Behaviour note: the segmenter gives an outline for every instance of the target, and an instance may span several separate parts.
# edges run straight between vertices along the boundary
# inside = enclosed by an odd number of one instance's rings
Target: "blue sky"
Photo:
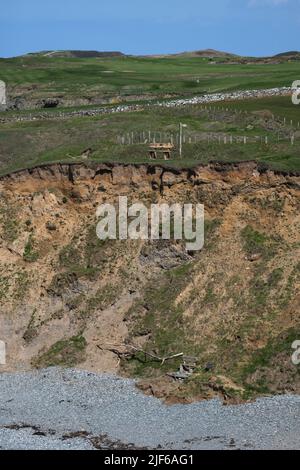
[[[300,0],[148,0],[24,0],[0,1],[0,57],[7,57],[40,50],[84,49],[101,50],[117,50],[130,54],[172,53],[187,50],[213,48],[245,55],[267,55],[289,50],[300,50]]]

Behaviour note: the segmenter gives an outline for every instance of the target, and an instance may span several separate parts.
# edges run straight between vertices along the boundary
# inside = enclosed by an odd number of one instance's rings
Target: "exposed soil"
[[[7,366],[1,366],[1,372],[55,365],[74,366],[97,372],[112,372],[141,377],[141,389],[171,403],[220,396],[231,403],[259,395],[300,392],[299,366],[291,364],[292,342],[300,337],[299,308],[300,303],[299,274],[300,177],[295,174],[276,173],[260,167],[254,162],[236,164],[213,164],[178,170],[149,165],[57,164],[16,172],[0,179],[0,206],[1,228],[0,253],[0,323],[1,339],[7,344]],[[127,195],[129,203],[182,202],[204,203],[206,213],[206,243],[201,252],[187,254],[184,241],[99,241],[95,234],[97,206],[104,202],[116,202],[119,195]],[[132,353],[131,345],[160,357],[181,353],[197,357],[197,368],[188,380],[176,381],[165,374],[178,370],[180,360],[169,360],[162,364],[138,352]]]

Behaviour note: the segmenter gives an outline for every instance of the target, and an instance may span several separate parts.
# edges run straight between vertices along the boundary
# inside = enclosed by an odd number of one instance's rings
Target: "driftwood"
[[[146,356],[150,357],[155,360],[159,362],[160,362],[162,366],[166,361],[184,356],[184,353],[179,353],[169,356],[164,357],[160,357],[152,353],[143,350],[132,345],[123,344],[121,345],[111,345],[112,347],[103,348],[102,346],[98,345],[96,346],[100,349],[109,351],[117,355],[120,359],[128,357],[132,357],[134,354],[134,352],[138,352],[142,353]],[[121,348],[125,348],[122,351]],[[130,350],[127,349],[129,348]]]
[[[139,352],[145,355],[145,362],[148,355],[150,358],[159,362],[163,365],[166,361],[177,358],[181,357],[183,362],[181,364],[177,372],[167,373],[166,375],[176,380],[184,380],[189,378],[194,372],[197,366],[198,359],[196,357],[184,355],[184,353],[179,353],[172,355],[164,357],[160,357],[152,353],[146,351],[133,345],[128,344],[124,344],[118,345],[107,343],[105,347],[98,345],[97,346],[100,350],[104,350],[109,351],[117,355],[120,363],[121,359],[134,357],[135,352]]]
[[[148,356],[162,363],[160,364],[162,365],[168,360],[184,356],[183,355],[183,353],[173,354],[175,355],[164,357],[160,357],[151,353],[147,352],[132,345],[129,346],[134,350],[134,351],[143,353],[146,356]]]
[[[194,372],[194,367],[183,364],[182,364],[177,372],[167,373],[167,377],[168,376],[176,380],[182,380],[186,379],[191,376]]]

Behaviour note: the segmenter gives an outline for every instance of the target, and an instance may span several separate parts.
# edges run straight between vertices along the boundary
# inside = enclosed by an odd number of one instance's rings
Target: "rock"
[[[212,371],[214,368],[214,364],[211,362],[209,362],[205,365],[204,370],[207,372]]]
[[[26,245],[27,245],[29,238],[30,234],[27,232],[23,232],[19,237],[7,246],[8,250],[17,255],[22,257],[24,253]]]
[[[86,159],[91,155],[93,151],[92,148],[89,148],[85,150],[81,153],[80,157],[81,155],[81,158]]]
[[[41,102],[41,107],[44,108],[55,108],[60,104],[59,99],[55,98],[46,98],[48,99],[43,99]]]
[[[262,255],[259,253],[255,253],[253,254],[249,255],[245,258],[249,261],[252,262],[259,261],[257,260],[261,259]]]
[[[56,231],[57,229],[56,225],[53,223],[48,221],[46,224],[46,226],[47,230],[52,231]]]
[[[31,210],[34,216],[41,216],[44,212],[45,208],[45,204],[44,197],[42,193],[36,193],[38,194],[34,194],[32,199]]]
[[[198,359],[196,357],[192,356],[186,356],[184,355],[183,357],[184,365],[189,367],[193,368],[197,366]]]
[[[26,101],[25,99],[21,97],[16,97],[14,101],[11,102],[10,107],[10,108],[18,110],[21,110],[26,109]]]
[[[180,172],[173,170],[175,171],[164,171],[162,175],[162,185],[170,187],[174,185],[186,182],[187,178],[187,173],[185,172]]]

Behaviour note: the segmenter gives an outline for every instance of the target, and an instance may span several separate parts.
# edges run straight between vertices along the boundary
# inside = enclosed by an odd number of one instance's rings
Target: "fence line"
[[[215,112],[232,112],[236,114],[240,114],[251,115],[252,111],[238,109],[219,106],[209,105],[205,105],[200,108],[206,111],[217,113]],[[278,122],[284,125],[285,126],[289,126],[298,129],[300,129],[300,121],[294,121],[294,119],[290,119],[289,123],[287,118],[272,114],[272,116],[271,120],[274,121]],[[196,105],[193,105],[195,104],[191,105],[191,109]],[[257,112],[262,111],[264,111],[258,109]]]
[[[242,144],[246,145],[247,144],[258,143],[268,145],[277,142],[289,142],[293,146],[297,137],[293,134],[286,136],[277,131],[276,135],[245,136],[237,136],[225,134],[207,134],[203,133],[199,134],[195,133],[184,133],[183,138],[183,144],[195,144],[203,142],[212,143],[217,143],[225,145]],[[174,133],[158,131],[144,131],[140,132],[134,131],[136,132],[131,132],[124,135],[118,135],[116,141],[118,145],[143,145],[159,143],[168,143],[177,146],[179,145],[179,133]]]

